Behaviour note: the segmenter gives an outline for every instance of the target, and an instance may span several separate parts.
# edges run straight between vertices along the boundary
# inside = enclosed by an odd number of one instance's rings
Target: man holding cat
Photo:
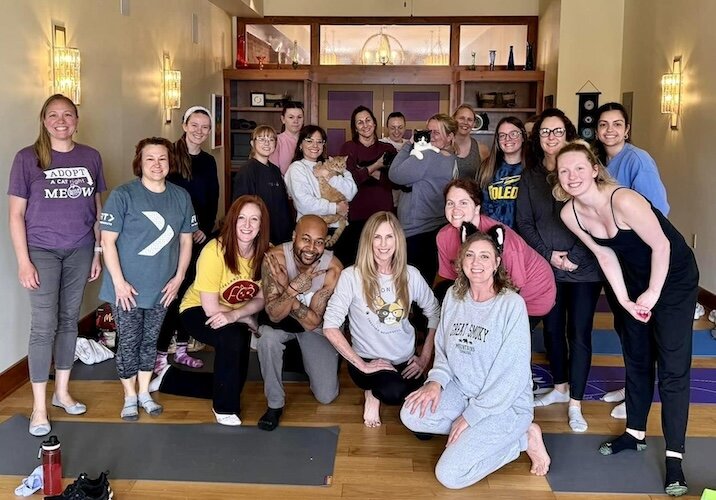
[[[299,219],[292,240],[272,248],[267,252],[262,269],[262,284],[265,300],[265,317],[261,318],[257,348],[268,406],[267,410],[257,423],[260,429],[270,431],[277,427],[285,404],[285,393],[281,377],[286,342],[296,338],[300,347],[304,365],[313,394],[320,403],[329,404],[338,396],[338,354],[331,344],[322,334],[322,323],[327,303],[333,292],[343,267],[331,251],[324,250],[328,231],[326,223],[317,215],[304,215]]]

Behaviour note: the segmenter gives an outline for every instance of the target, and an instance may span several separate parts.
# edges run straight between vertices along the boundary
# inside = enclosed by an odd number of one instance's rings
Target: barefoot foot
[[[366,389],[365,393],[364,418],[364,424],[370,428],[379,427],[381,423],[379,411],[380,409],[380,401],[372,395],[372,391]]]
[[[527,431],[528,437],[528,444],[527,453],[532,462],[530,472],[539,476],[543,476],[547,474],[551,461],[551,460],[544,444],[541,429],[537,424],[532,423]]]

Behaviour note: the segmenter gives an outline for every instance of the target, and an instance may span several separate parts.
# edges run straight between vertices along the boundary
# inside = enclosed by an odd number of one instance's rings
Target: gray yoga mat
[[[647,436],[647,448],[644,452],[626,451],[610,456],[602,456],[598,451],[599,444],[615,436],[564,434],[544,434],[544,440],[552,461],[547,478],[552,490],[556,492],[579,492],[637,494],[663,494],[665,446],[662,436]],[[716,438],[694,438],[687,438],[685,459],[683,466],[690,494],[700,494],[704,488],[716,486]]]
[[[61,443],[64,477],[76,477],[84,471],[93,476],[104,470],[110,470],[110,478],[121,479],[245,483],[297,485],[321,485],[330,484],[333,473],[339,427],[291,427],[281,426],[272,432],[265,432],[254,426],[227,427],[216,424],[160,424],[80,422],[53,422],[52,434],[57,435]],[[28,475],[38,464],[37,451],[43,438],[32,437],[28,432],[28,418],[16,414],[0,425],[0,475]],[[150,418],[142,414],[141,419]]]
[[[74,365],[71,374],[71,379],[76,380],[118,380],[115,358],[97,364],[87,365],[78,360]],[[169,355],[168,359],[175,366],[183,370],[203,372],[213,372],[214,355],[214,351],[198,351],[190,354],[194,357],[201,358],[204,362],[204,366],[196,369],[181,365],[172,362],[173,355]],[[251,351],[249,359],[248,381],[262,381],[258,356],[255,351]],[[282,375],[283,381],[304,381],[308,380],[307,375],[303,372],[284,370]]]

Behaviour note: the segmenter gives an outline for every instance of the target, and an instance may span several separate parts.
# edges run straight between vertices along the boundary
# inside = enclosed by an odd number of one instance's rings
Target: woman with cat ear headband
[[[455,264],[462,241],[462,233],[466,237],[474,231],[487,232],[500,223],[480,213],[481,192],[476,182],[468,179],[457,179],[450,182],[445,189],[445,206],[444,213],[449,223],[440,230],[436,239],[439,263],[439,275],[442,281],[447,280],[452,283],[457,277]],[[535,326],[543,316],[551,310],[555,302],[556,288],[554,277],[548,262],[533,249],[511,228],[504,226],[504,245],[502,257],[505,268],[525,301],[530,319],[531,328]],[[438,283],[435,290],[445,290],[449,284]]]
[[[352,139],[342,145],[339,155],[347,157],[347,170],[351,173],[358,188],[357,194],[350,204],[349,219],[350,223],[338,241],[335,250],[337,256],[345,266],[352,265],[355,260],[357,247],[361,231],[367,219],[378,211],[393,211],[392,184],[388,178],[387,170],[390,165],[390,161],[396,154],[395,148],[390,144],[378,141],[377,129],[378,123],[372,111],[364,106],[357,106],[351,116],[351,127]]]
[[[349,363],[348,370],[352,379],[365,393],[364,424],[369,427],[381,426],[379,410],[380,404],[401,405],[408,394],[420,387],[432,360],[433,340],[439,317],[439,305],[430,288],[417,269],[407,264],[405,236],[397,219],[391,212],[383,211],[372,215],[366,222],[360,237],[355,265],[346,268],[342,272],[335,290],[329,301],[324,317],[324,334],[339,352]],[[420,353],[416,353],[416,340],[415,329],[408,318],[412,302],[420,307],[427,318],[427,337]],[[350,321],[351,340],[349,344],[340,329],[347,316]]]
[[[453,143],[457,129],[457,124],[453,118],[444,114],[436,114],[426,122],[427,131],[417,131],[413,146],[404,146],[393,161],[389,171],[389,177],[394,183],[407,188],[400,196],[397,213],[407,238],[408,262],[416,266],[429,284],[434,281],[437,268],[437,261],[435,255],[435,237],[443,221],[443,208],[444,204],[443,187],[458,175]],[[429,134],[429,143],[419,139],[425,132]]]

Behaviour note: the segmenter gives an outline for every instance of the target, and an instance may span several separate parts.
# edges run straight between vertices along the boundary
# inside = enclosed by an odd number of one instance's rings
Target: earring
[[[627,132],[624,137],[625,141],[626,140],[629,138],[629,134]]]

